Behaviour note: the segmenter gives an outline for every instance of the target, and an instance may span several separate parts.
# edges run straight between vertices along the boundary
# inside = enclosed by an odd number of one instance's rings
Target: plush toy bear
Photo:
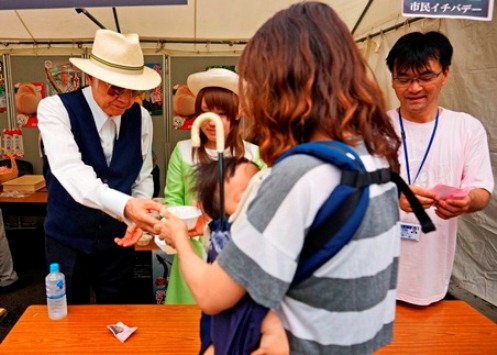
[[[173,120],[173,127],[176,129],[190,129],[194,119],[195,115],[195,97],[186,84],[175,85],[175,91],[173,97],[173,111],[174,115]]]
[[[15,105],[17,112],[17,122],[19,126],[32,127],[36,127],[37,123],[36,116],[37,107],[42,97],[40,90],[40,88],[31,83],[19,83],[15,85],[16,92],[15,95]]]
[[[18,113],[24,114],[30,116],[36,114],[38,104],[41,99],[41,94],[37,90],[35,86],[31,83],[20,83],[17,88],[15,99],[15,105]]]

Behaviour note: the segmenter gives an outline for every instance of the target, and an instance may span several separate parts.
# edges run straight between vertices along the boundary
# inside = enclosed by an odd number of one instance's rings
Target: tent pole
[[[385,29],[380,30],[371,34],[366,35],[358,39],[356,39],[357,44],[366,40],[388,32],[393,31],[403,26],[411,24],[419,21],[424,19],[426,18],[417,17],[415,18],[411,18],[401,23],[396,24]]]
[[[89,13],[86,9],[82,8],[76,8],[75,10],[79,15],[79,13],[83,13],[86,16],[93,22],[102,29],[105,29],[105,26],[99,22],[96,18]]]
[[[113,14],[116,26],[117,32],[120,33],[121,33],[120,24],[119,26],[119,21],[116,8],[114,7],[112,7]]]
[[[15,97],[15,93],[12,78],[10,54],[3,54],[2,59],[3,63],[5,96],[7,101],[6,104],[8,123],[8,129],[12,129],[17,126],[16,122]]]
[[[159,38],[155,39],[149,38],[141,38],[140,43],[169,44],[212,44],[233,46],[236,45],[246,45],[249,40],[223,39],[216,40],[200,39],[195,40],[181,39],[175,39]],[[73,46],[75,45],[80,46],[93,44],[93,39],[91,40],[52,40],[29,41],[23,40],[10,40],[0,41],[0,46],[6,47],[10,45],[49,45],[49,46],[56,45],[69,45]]]
[[[370,7],[373,2],[373,0],[369,0],[362,12],[354,26],[351,32],[353,36],[366,14]]]

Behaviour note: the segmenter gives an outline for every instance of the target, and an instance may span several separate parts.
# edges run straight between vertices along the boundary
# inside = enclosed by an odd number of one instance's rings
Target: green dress
[[[166,206],[191,205],[195,197],[192,189],[194,185],[192,151],[191,139],[178,142],[170,157],[168,165],[165,190],[164,193]],[[168,304],[194,304],[195,301],[187,286],[181,273],[177,256],[175,256],[171,267],[165,303]],[[244,141],[245,149],[245,157],[253,161],[261,169],[267,167],[259,155],[259,147],[250,143]],[[202,237],[195,239],[191,239],[192,246],[198,256],[204,257],[203,242]],[[208,149],[207,152],[213,159],[217,159],[217,151]]]

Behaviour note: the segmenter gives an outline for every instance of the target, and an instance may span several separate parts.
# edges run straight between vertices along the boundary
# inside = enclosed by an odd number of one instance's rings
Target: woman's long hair
[[[202,100],[204,100],[207,108],[211,110],[216,109],[224,112],[229,119],[230,123],[230,131],[225,142],[225,146],[230,152],[233,157],[243,157],[245,153],[243,141],[239,131],[239,103],[238,96],[230,90],[216,87],[208,87],[201,90],[196,97],[195,106],[196,117],[205,112],[202,109]],[[193,156],[197,155],[199,163],[205,163],[211,160],[205,149],[205,145],[207,142],[207,138],[200,129],[200,134],[201,146],[192,151]]]
[[[302,2],[294,5],[276,14],[261,27],[247,45],[240,58],[238,72],[241,78],[239,91],[242,110],[247,117],[252,120],[259,139],[261,156],[268,165],[272,165],[278,156],[295,145],[309,141],[314,133],[319,132],[350,145],[357,145],[362,139],[371,154],[385,157],[394,171],[399,169],[397,154],[400,142],[386,114],[383,95],[376,82],[367,75],[366,64],[345,24],[329,6],[318,2]]]

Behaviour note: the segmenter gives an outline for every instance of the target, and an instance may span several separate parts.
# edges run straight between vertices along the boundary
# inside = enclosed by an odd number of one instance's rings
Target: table
[[[58,354],[62,353],[79,354],[155,354],[197,354],[200,347],[199,330],[200,309],[193,305],[85,305],[68,307],[68,315],[65,319],[54,321],[48,319],[46,305],[33,305],[28,308],[11,331],[0,345],[0,354]],[[107,329],[107,325],[114,324],[120,321],[129,326],[139,327],[123,344]]]
[[[32,193],[25,193],[25,196],[20,198],[10,197],[4,197],[0,196],[0,206],[2,213],[4,217],[9,216],[45,216],[46,214],[48,192],[45,187],[42,189]]]
[[[396,318],[394,326],[394,335],[393,342],[376,353],[380,355],[387,354],[490,354],[497,354],[497,325],[463,301],[443,301],[427,307],[419,307],[406,304],[398,303],[396,310]]]
[[[196,305],[95,305],[69,306],[68,315],[64,320],[52,321],[48,319],[46,306],[36,305],[28,308],[11,331],[0,345],[0,354],[50,354],[67,352],[73,354],[81,353],[90,354],[135,354],[151,353],[172,354],[197,354],[200,344],[198,332],[200,311]],[[394,328],[394,342],[376,353],[377,354],[497,354],[497,325],[462,301],[443,301],[428,307],[416,307],[398,304],[397,309],[397,316]],[[129,326],[138,326],[137,331],[124,343],[120,343],[106,327],[119,321]]]

